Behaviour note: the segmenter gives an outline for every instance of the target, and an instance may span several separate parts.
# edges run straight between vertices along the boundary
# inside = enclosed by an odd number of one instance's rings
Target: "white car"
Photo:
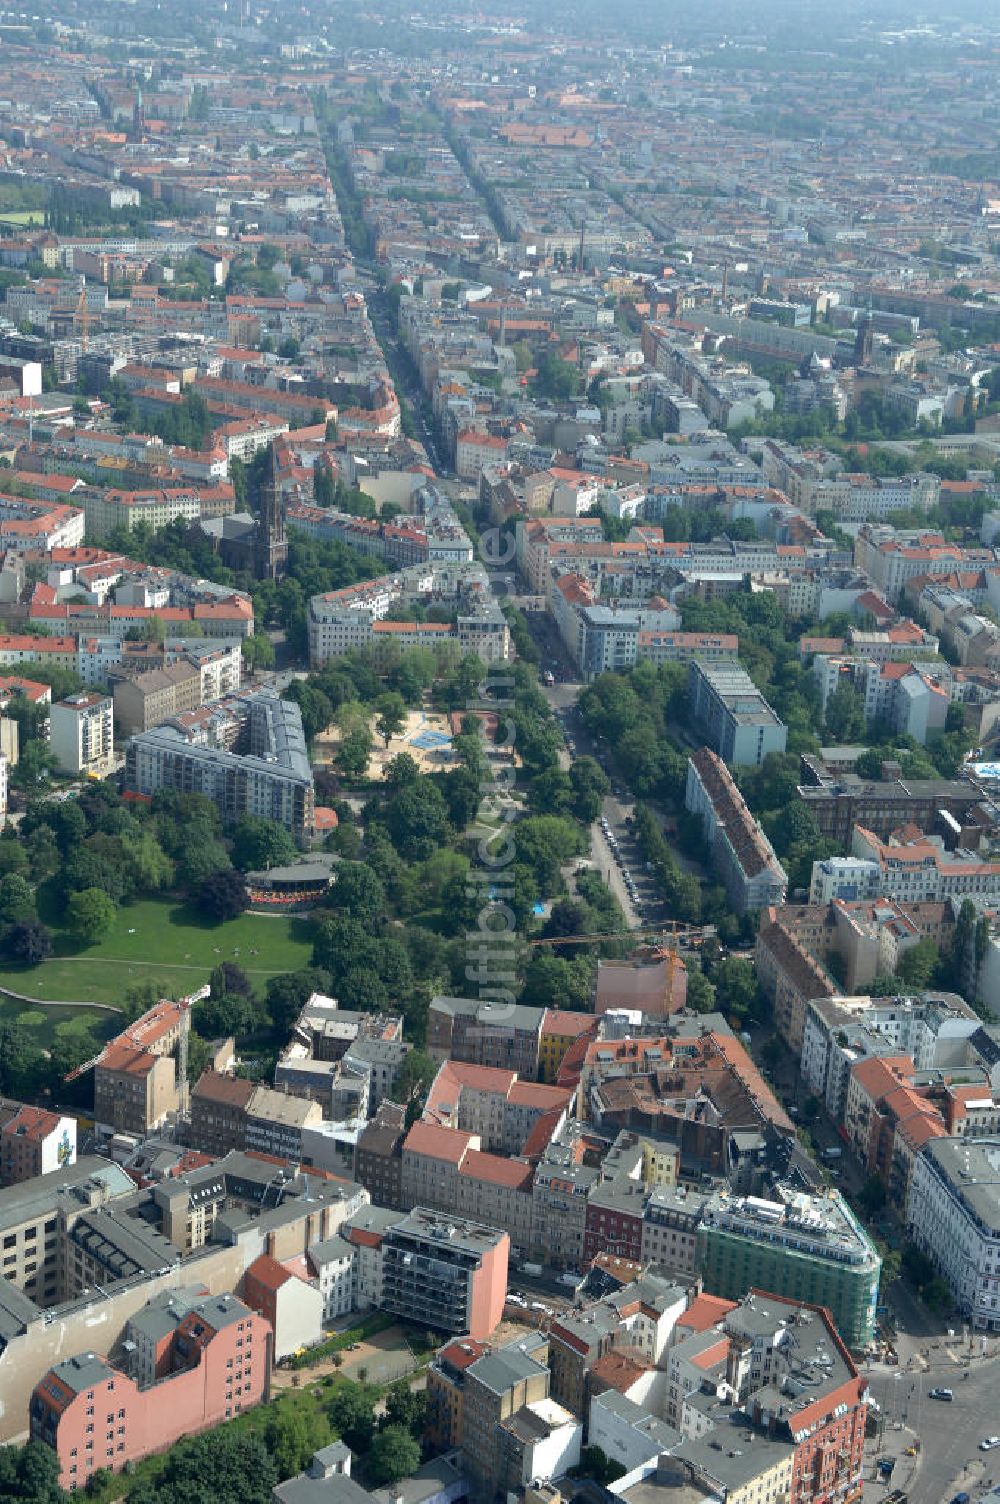
[[[981,1441],[979,1445],[980,1450],[985,1451],[989,1451],[996,1447],[1000,1447],[1000,1436],[995,1435],[986,1438]]]

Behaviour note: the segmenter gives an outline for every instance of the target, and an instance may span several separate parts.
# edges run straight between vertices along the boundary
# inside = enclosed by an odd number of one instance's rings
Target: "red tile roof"
[[[450,1162],[458,1166],[470,1149],[473,1135],[458,1130],[424,1122],[418,1122],[410,1129],[403,1146],[403,1150]]]

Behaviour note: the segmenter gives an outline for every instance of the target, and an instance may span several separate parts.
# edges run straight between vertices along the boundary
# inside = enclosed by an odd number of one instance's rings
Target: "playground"
[[[374,742],[366,776],[373,781],[383,780],[387,766],[399,753],[408,753],[416,762],[421,773],[441,772],[457,765],[452,748],[452,734],[445,714],[420,709],[408,711],[405,728],[385,745],[375,728],[376,715],[372,715],[370,726]],[[341,738],[341,732],[334,724],[316,738],[315,747],[317,759],[334,761]]]

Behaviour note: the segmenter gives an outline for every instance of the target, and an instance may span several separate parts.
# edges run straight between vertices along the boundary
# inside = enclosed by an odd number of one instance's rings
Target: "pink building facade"
[[[97,1469],[120,1471],[124,1464],[163,1450],[181,1438],[219,1424],[258,1403],[267,1396],[271,1361],[271,1330],[268,1322],[230,1295],[203,1298],[184,1314],[157,1357],[155,1381],[144,1387],[94,1353],[81,1354],[53,1366],[37,1384],[30,1402],[30,1437],[51,1446],[59,1455],[61,1487],[72,1493],[84,1485]]]

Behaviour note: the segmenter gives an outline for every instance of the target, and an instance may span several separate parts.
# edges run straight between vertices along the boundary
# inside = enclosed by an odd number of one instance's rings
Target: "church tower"
[[[258,513],[255,532],[255,555],[254,564],[255,576],[260,579],[278,579],[286,573],[288,548],[285,529],[282,499],[278,476],[275,450],[273,443],[269,450],[268,466],[258,490]]]

